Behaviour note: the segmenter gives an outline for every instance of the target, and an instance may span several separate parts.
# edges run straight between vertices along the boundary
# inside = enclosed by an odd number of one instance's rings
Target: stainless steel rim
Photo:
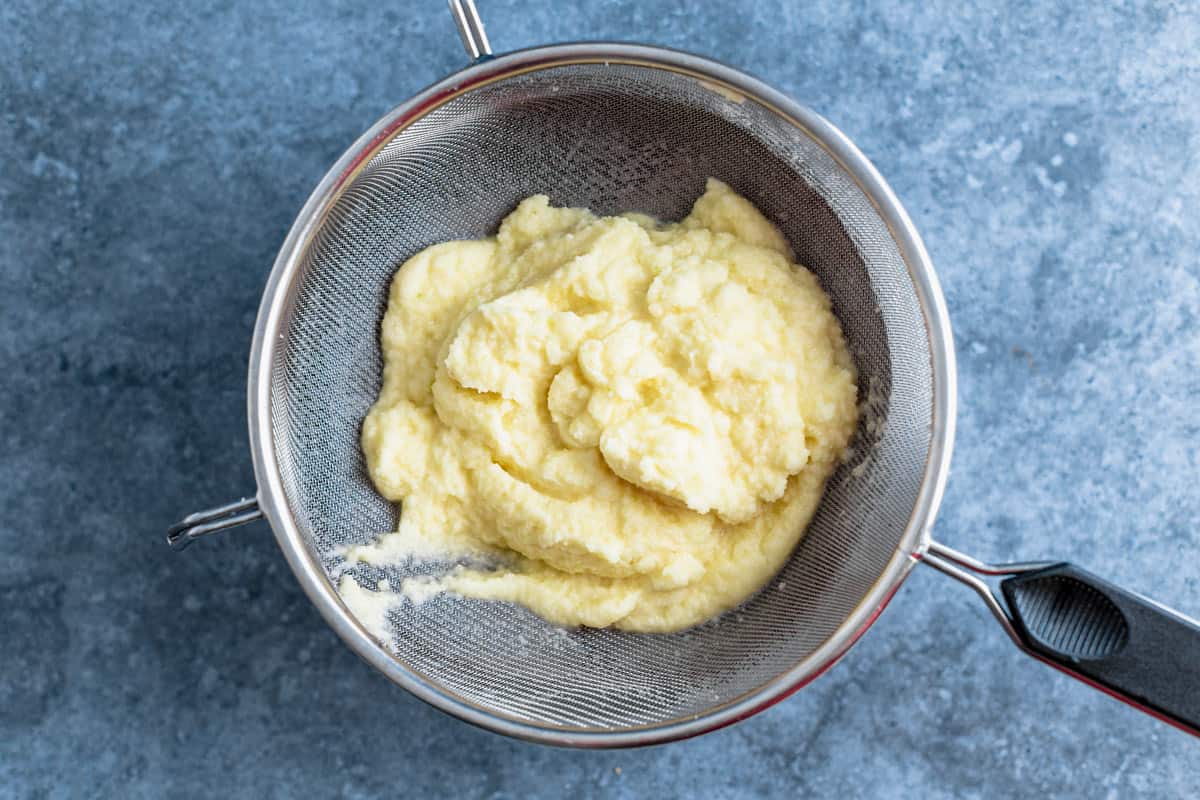
[[[927,253],[913,224],[886,182],[849,139],[825,119],[747,74],[706,58],[664,48],[616,43],[572,43],[529,49],[482,61],[441,80],[391,111],[358,139],[325,175],[301,210],[274,263],[260,306],[250,354],[248,386],[249,436],[261,507],[297,580],[329,625],[360,656],[394,682],[435,707],[482,727],[519,738],[557,745],[598,748],[649,745],[695,736],[749,717],[806,685],[835,663],[871,625],[929,546],[931,527],[944,491],[954,436],[956,405],[956,369],[950,324],[942,292]],[[927,327],[934,381],[931,444],[918,497],[901,542],[878,581],[833,636],[808,657],[770,683],[706,713],[686,720],[614,732],[568,730],[497,715],[440,689],[379,647],[345,607],[319,564],[309,554],[287,508],[271,427],[269,378],[280,337],[281,316],[292,295],[305,244],[349,180],[392,135],[450,98],[514,73],[579,62],[632,64],[686,73],[740,93],[774,110],[813,135],[873,202],[906,260]]]

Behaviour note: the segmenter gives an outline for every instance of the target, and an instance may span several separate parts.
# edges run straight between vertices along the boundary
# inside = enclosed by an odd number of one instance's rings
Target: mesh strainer
[[[257,497],[191,516],[169,531],[172,546],[265,515],[302,587],[336,632],[363,658],[418,697],[473,723],[512,735],[556,744],[603,746],[646,744],[694,735],[745,718],[809,682],[834,663],[873,622],[915,563],[923,561],[975,587],[1018,646],[1181,726],[1200,724],[1200,627],[1066,564],[988,566],[929,540],[946,477],[954,430],[955,368],[949,321],[931,263],[905,211],[865,157],[831,124],[753,78],[707,59],[654,47],[600,43],[542,47],[493,58],[471,2],[450,2],[474,63],[395,109],[360,138],[320,182],[285,240],[265,290],[251,352],[249,376],[250,439],[259,491]],[[727,182],[776,222],[831,296],[859,369],[864,418],[851,459],[830,481],[822,506],[790,562],[760,594],[716,620],[682,633],[658,635],[553,627],[519,606],[446,597],[391,610],[391,641],[378,641],[350,614],[335,588],[344,545],[366,543],[395,528],[398,510],[374,493],[358,445],[361,420],[378,393],[381,371],[378,330],[393,272],[412,254],[439,241],[487,236],[520,199],[544,191],[556,205],[583,206],[605,215],[636,209],[666,220],[683,217],[710,175]],[[1007,576],[998,592],[982,579],[985,575]],[[359,573],[365,583],[405,573]]]

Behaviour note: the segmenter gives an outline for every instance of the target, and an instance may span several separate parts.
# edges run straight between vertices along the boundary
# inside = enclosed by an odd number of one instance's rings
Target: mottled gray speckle
[[[571,752],[513,742],[454,721],[393,687],[343,647],[305,600],[262,524],[217,537],[178,557],[162,545],[163,527],[183,513],[252,491],[243,406],[246,356],[257,302],[276,249],[309,191],[344,147],[391,106],[464,63],[444,4],[203,0],[185,4],[6,0],[0,7],[0,593],[0,797],[528,797],[603,796],[1058,798],[1198,797],[1200,753],[1195,741],[1017,654],[969,590],[919,569],[878,624],[835,670],[789,700],[744,723],[690,742],[632,752]],[[725,2],[478,0],[498,50],[576,38],[636,39],[705,53],[761,76],[842,126],[887,177],[915,221],[939,270],[955,327],[960,368],[958,447],[937,537],[985,558],[1065,557],[1191,613],[1200,615],[1200,257],[1200,10],[1192,3]]]
[[[62,660],[68,645],[68,634],[61,612],[64,584],[51,578],[0,588],[0,630],[4,630],[7,656],[0,664],[0,728],[11,728],[15,732],[32,728],[43,722],[54,704],[62,696],[66,677]]]

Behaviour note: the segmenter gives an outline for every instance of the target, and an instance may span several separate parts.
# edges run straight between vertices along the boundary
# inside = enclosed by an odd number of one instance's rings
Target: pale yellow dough
[[[402,503],[400,528],[373,545],[351,549],[348,559],[384,564],[408,557],[492,556],[497,569],[462,566],[439,578],[407,581],[410,598],[444,590],[476,598],[514,601],[559,624],[671,632],[703,621],[741,602],[780,569],[802,534],[857,424],[855,371],[829,301],[812,274],[791,262],[787,240],[750,203],[713,179],[688,218],[665,226],[639,214],[599,218],[583,209],[552,208],[544,195],[529,198],[504,220],[495,239],[451,242],[427,248],[402,265],[393,282],[382,330],[385,385],[363,425],[362,441],[371,477],[383,496]]]

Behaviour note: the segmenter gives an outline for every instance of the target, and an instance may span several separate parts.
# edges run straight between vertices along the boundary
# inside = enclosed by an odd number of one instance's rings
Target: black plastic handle
[[[1127,702],[1200,737],[1200,625],[1145,598],[1119,588],[1071,564],[1062,563],[1003,580],[1000,587],[1018,633],[1026,646],[1040,657]]]

